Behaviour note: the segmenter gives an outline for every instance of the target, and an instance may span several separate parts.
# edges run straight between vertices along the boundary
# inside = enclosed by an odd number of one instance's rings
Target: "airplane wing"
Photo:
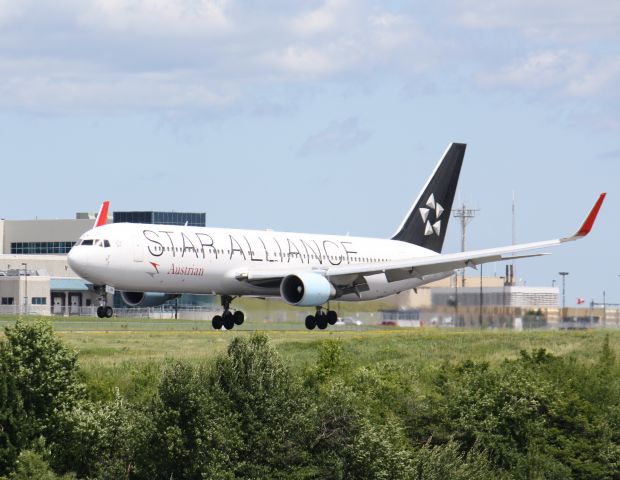
[[[554,246],[583,238],[590,232],[606,195],[602,193],[578,231],[570,236],[551,240],[513,245],[502,247],[447,254],[439,254],[402,260],[379,263],[371,263],[340,266],[326,266],[318,267],[312,270],[329,278],[334,284],[339,285],[350,282],[352,278],[384,273],[389,282],[413,278],[421,278],[427,275],[450,271],[461,268],[472,267],[485,263],[546,255],[546,253],[522,253],[534,250]],[[235,273],[236,279],[257,285],[274,286],[283,278],[292,273],[290,268],[282,271],[253,270]]]

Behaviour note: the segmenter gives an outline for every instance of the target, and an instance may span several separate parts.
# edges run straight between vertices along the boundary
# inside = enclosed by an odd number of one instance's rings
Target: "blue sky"
[[[470,249],[510,244],[512,192],[517,198],[517,241],[534,241],[570,234],[577,228],[601,190],[609,194],[591,238],[555,249],[550,257],[519,261],[517,272],[530,285],[550,285],[560,270],[567,270],[567,304],[573,305],[577,296],[600,301],[606,289],[608,301],[620,303],[620,261],[617,247],[620,167],[620,4],[614,0],[579,1],[575,0],[438,1],[430,2],[328,0],[324,1],[149,0],[59,0],[52,2],[0,0],[0,151],[2,155],[1,218],[71,218],[76,211],[95,210],[103,199],[110,199],[114,210],[150,209],[206,211],[209,225],[379,236],[391,235],[449,142],[469,143],[457,198],[481,210],[469,228]],[[458,251],[460,233],[456,222],[451,222],[445,250]],[[503,267],[490,265],[484,273],[503,272]]]

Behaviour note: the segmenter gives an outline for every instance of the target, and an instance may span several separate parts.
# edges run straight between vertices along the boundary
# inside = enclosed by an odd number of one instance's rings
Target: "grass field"
[[[459,362],[467,359],[488,361],[492,364],[518,355],[520,351],[544,348],[551,353],[559,355],[570,355],[587,362],[598,351],[605,335],[609,333],[612,347],[619,350],[620,331],[613,330],[557,331],[532,331],[516,332],[508,330],[490,331],[428,328],[416,329],[393,328],[339,329],[306,331],[301,324],[263,323],[248,324],[230,331],[213,331],[208,321],[191,321],[119,319],[104,320],[85,318],[52,320],[55,330],[64,341],[78,351],[80,363],[85,370],[115,368],[128,363],[158,362],[173,358],[197,361],[208,359],[225,350],[231,339],[239,335],[248,335],[258,329],[266,332],[290,367],[294,369],[307,367],[315,360],[319,344],[326,339],[338,339],[342,343],[345,355],[358,365],[369,365],[381,363],[397,363],[405,365],[432,365],[444,362]],[[16,318],[0,317],[0,326],[12,325]]]
[[[355,367],[367,367],[392,370],[396,368],[419,379],[421,383],[444,363],[458,363],[466,360],[485,361],[492,365],[518,356],[521,350],[531,351],[542,348],[555,355],[570,356],[579,361],[590,362],[596,359],[605,335],[610,334],[610,344],[620,356],[620,330],[551,331],[469,330],[425,328],[419,329],[346,327],[350,330],[307,331],[299,323],[249,323],[231,331],[214,331],[209,322],[135,319],[114,319],[70,318],[51,321],[55,331],[66,344],[78,351],[81,371],[92,396],[96,398],[110,398],[116,386],[127,397],[135,400],[149,395],[156,384],[162,364],[173,359],[181,359],[196,363],[207,361],[225,351],[230,341],[237,336],[247,336],[258,330],[266,332],[288,366],[294,371],[301,371],[310,367],[316,362],[321,344],[326,340],[336,340],[340,342],[345,360]],[[0,326],[11,326],[17,318],[0,316]],[[29,322],[36,318],[25,318]]]

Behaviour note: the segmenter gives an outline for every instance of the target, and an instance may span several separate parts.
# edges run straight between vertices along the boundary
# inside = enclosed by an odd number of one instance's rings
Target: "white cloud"
[[[172,110],[189,108],[217,108],[234,101],[230,91],[222,92],[191,71],[112,73],[100,69],[97,65],[74,62],[62,62],[46,60],[27,60],[25,61],[0,61],[0,107],[6,109],[21,109],[53,113],[58,111],[69,112],[77,112],[87,110],[124,110],[159,109]]]
[[[342,24],[343,16],[347,13],[351,11],[354,4],[349,0],[326,0],[325,3],[318,8],[308,12],[305,12],[293,19],[290,23],[294,32],[308,35],[319,34],[338,28]]]
[[[596,65],[590,67],[578,77],[570,81],[566,89],[567,93],[574,96],[585,97],[589,97],[610,92],[618,96],[617,87],[620,82],[620,56],[613,59],[603,61]]]
[[[588,62],[584,55],[567,51],[549,51],[532,54],[521,62],[502,68],[498,72],[484,74],[479,77],[480,83],[488,87],[501,87],[534,88],[538,89],[553,87],[564,84],[576,75],[583,71]]]
[[[563,50],[561,51],[549,51],[532,54],[522,61],[502,68],[495,72],[489,72],[478,75],[478,83],[487,88],[512,88],[533,91],[553,90],[555,94],[565,95],[571,97],[601,97],[609,94],[618,96],[613,86],[620,80],[620,56],[611,61],[605,60],[594,60],[586,53]]]
[[[515,88],[534,92],[555,89],[558,93],[576,98],[609,95],[619,76],[615,42],[604,43],[599,40],[620,37],[620,30],[607,27],[619,24],[617,1],[599,0],[579,16],[577,0],[541,2],[534,0],[507,0],[501,3],[469,0],[449,0],[448,8],[411,6],[375,0],[319,0],[309,3],[278,0],[240,3],[236,0],[58,0],[50,2],[0,0],[0,24],[4,24],[0,43],[0,104],[7,108],[100,110],[134,108],[213,108],[246,106],[265,87],[314,86],[326,81],[337,81],[345,85],[358,85],[367,79],[398,78],[408,85],[430,81],[440,89],[450,83],[469,88],[462,78],[472,78],[487,89]],[[577,44],[576,38],[583,38],[587,30],[594,40]],[[543,41],[533,31],[547,31]]]
[[[340,153],[348,151],[365,143],[370,139],[372,132],[359,126],[359,119],[351,117],[341,121],[332,122],[327,128],[309,137],[300,148],[300,155]]]
[[[170,34],[179,35],[204,35],[230,28],[230,20],[227,15],[228,0],[117,0],[91,0],[88,8],[80,20],[86,25],[91,27],[156,35],[157,36]]]
[[[50,110],[72,108],[92,109],[159,108],[206,108],[246,100],[259,88],[272,85],[311,84],[334,78],[359,83],[360,77],[385,71],[409,74],[427,68],[437,50],[429,48],[430,40],[409,14],[391,12],[389,8],[373,1],[325,0],[309,11],[305,5],[272,0],[256,4],[238,4],[233,0],[62,0],[41,6],[33,0],[22,0],[22,13],[9,16],[5,34],[0,41],[0,90],[5,98],[0,101],[5,107]],[[0,14],[7,1],[0,0]]]
[[[265,61],[287,72],[295,74],[308,74],[313,76],[317,76],[334,73],[338,68],[343,66],[343,64],[338,65],[329,55],[329,52],[319,50],[301,45],[292,45],[285,48],[283,51],[269,54],[265,56]]]
[[[620,3],[616,0],[596,0],[587,4],[580,0],[547,0],[543,2],[539,0],[504,0],[500,2],[493,0],[459,0],[457,4],[457,21],[463,26],[473,29],[515,29],[526,37],[576,43],[586,39],[610,37],[618,37],[620,33],[618,27],[620,23]]]

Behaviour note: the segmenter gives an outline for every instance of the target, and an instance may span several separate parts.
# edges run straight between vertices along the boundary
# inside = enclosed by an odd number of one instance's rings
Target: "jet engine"
[[[281,296],[285,301],[291,305],[300,306],[319,306],[336,296],[336,290],[332,284],[322,275],[315,273],[300,273],[289,275],[283,278],[280,287]]]
[[[161,305],[170,300],[179,297],[181,294],[171,294],[151,292],[121,292],[121,298],[126,304],[132,307],[152,307]]]

